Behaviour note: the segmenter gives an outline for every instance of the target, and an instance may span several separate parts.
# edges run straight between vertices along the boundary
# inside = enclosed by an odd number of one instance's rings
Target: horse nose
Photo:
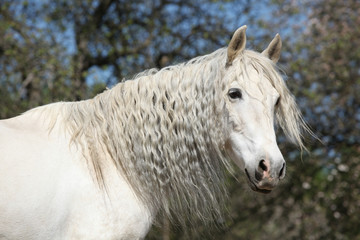
[[[283,179],[285,176],[286,168],[286,164],[284,160],[282,167],[279,172],[279,179]]]
[[[260,161],[256,170],[255,171],[255,177],[257,181],[261,181],[262,179],[267,178],[270,176],[270,166],[269,161],[261,160]]]
[[[270,168],[268,162],[264,161],[266,160],[261,160],[259,163],[259,164],[258,168],[264,172],[267,172],[269,169]]]
[[[256,180],[260,181],[264,179],[268,179],[272,178],[271,173],[271,169],[269,160],[265,160],[264,159],[260,160],[257,168],[255,172],[255,176]],[[274,169],[275,173],[274,171],[275,178],[282,179],[285,177],[285,173],[286,165],[284,160],[283,163],[281,166],[280,170],[278,170]]]

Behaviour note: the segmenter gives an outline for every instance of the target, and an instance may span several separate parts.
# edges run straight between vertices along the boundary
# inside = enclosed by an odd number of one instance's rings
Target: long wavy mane
[[[90,100],[66,104],[62,111],[66,127],[70,133],[75,144],[82,146],[88,160],[95,171],[96,178],[100,185],[107,186],[103,173],[103,156],[110,156],[112,163],[127,180],[143,203],[156,209],[161,209],[170,216],[174,216],[185,219],[194,215],[207,222],[220,217],[227,197],[224,175],[226,169],[231,171],[231,165],[226,155],[224,147],[228,132],[226,102],[226,92],[230,83],[224,81],[226,54],[226,49],[221,49],[211,54],[193,59],[189,62],[165,68],[159,71],[151,70],[138,75],[134,79],[121,83]],[[258,53],[247,50],[234,63],[236,77],[246,73],[246,67],[253,67],[269,79],[281,96],[280,105],[276,114],[279,124],[293,141],[302,146],[301,129],[307,129],[293,98],[286,87],[279,73],[271,61]]]
[[[225,53],[223,49],[210,55],[194,59],[187,63],[165,68],[159,71],[151,70],[138,75],[133,80],[122,83],[90,100],[69,105],[67,112],[67,124],[71,131],[75,142],[88,148],[89,158],[95,170],[98,181],[106,185],[102,171],[102,157],[104,152],[110,155],[113,163],[126,178],[138,197],[146,204],[158,209],[163,209],[168,213],[185,216],[196,215],[202,218],[206,218],[220,212],[226,193],[224,186],[224,166],[229,166],[224,150],[224,140],[226,136],[226,120],[224,96],[225,84],[221,81],[225,70]]]

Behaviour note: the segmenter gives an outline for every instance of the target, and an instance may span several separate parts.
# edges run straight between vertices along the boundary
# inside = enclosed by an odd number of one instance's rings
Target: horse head
[[[252,64],[252,59],[248,59],[244,58],[246,51],[248,56],[249,51],[245,50],[246,38],[246,26],[243,26],[235,32],[228,46],[227,51],[226,72],[225,77],[229,83],[226,92],[226,106],[228,114],[229,131],[226,143],[226,151],[230,158],[245,172],[250,187],[255,191],[265,193],[269,193],[285,175],[286,164],[277,144],[274,126],[276,109],[282,99],[280,94],[273,85],[269,75],[264,68],[270,67],[275,69],[274,65],[279,59],[282,43],[278,33],[266,49],[260,54],[250,51],[263,61],[269,63],[261,65]],[[275,76],[280,78],[280,73]]]

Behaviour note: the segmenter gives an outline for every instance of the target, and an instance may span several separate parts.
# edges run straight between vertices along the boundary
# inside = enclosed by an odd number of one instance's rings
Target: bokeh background
[[[269,196],[251,192],[239,170],[237,179],[229,176],[230,199],[227,206],[228,218],[219,220],[225,223],[225,227],[215,228],[198,225],[195,232],[186,233],[164,218],[152,230],[146,239],[360,239],[360,0],[239,0],[235,1],[197,0],[156,0],[152,1],[128,0],[81,0],[76,1],[60,0],[0,0],[0,118],[9,118],[34,107],[56,101],[71,101],[90,98],[124,79],[130,78],[136,73],[148,68],[158,68],[188,60],[196,56],[206,54],[226,45],[235,30],[242,25],[247,24],[247,47],[261,52],[278,31],[283,38],[283,48],[280,63],[287,84],[295,96],[307,122],[322,142],[307,136],[306,145],[309,151],[302,153],[279,133],[278,141],[288,166],[286,179]]]

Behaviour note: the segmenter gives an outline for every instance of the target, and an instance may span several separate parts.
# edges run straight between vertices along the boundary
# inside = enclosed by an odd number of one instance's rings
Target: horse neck
[[[161,208],[168,212],[170,207],[180,216],[188,207],[187,199],[193,199],[194,203],[190,206],[198,216],[209,216],[212,208],[218,209],[224,196],[222,171],[224,158],[221,152],[221,141],[224,130],[218,123],[222,121],[214,111],[221,104],[214,95],[215,82],[219,80],[221,73],[208,72],[211,66],[199,62],[188,66],[182,65],[163,70],[155,74],[140,76],[134,80],[121,83],[89,101],[78,103],[77,110],[74,110],[84,123],[75,125],[74,136],[83,136],[84,141],[91,147],[90,158],[94,166],[98,166],[100,175],[96,178],[102,182],[101,169],[102,155],[110,156],[112,162],[119,171],[127,180],[139,198],[153,209]],[[105,149],[108,154],[101,154]]]

